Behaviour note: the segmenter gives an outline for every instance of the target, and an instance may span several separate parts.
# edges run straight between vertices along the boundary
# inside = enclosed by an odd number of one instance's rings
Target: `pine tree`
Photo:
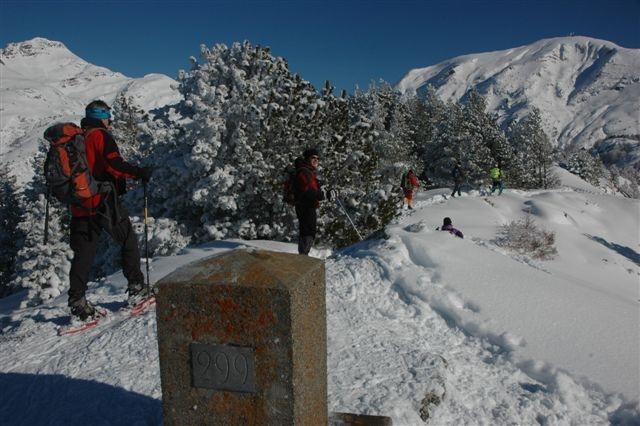
[[[128,160],[140,155],[143,135],[149,135],[147,124],[150,120],[149,115],[141,108],[136,105],[132,97],[128,96],[122,91],[117,97],[112,108],[113,117],[112,130],[113,135],[117,142],[121,155]]]
[[[20,246],[23,242],[24,236],[18,226],[22,219],[22,213],[20,209],[21,201],[18,191],[15,177],[10,174],[7,164],[0,164],[0,297],[4,297],[17,289],[10,284],[14,273],[16,257]]]
[[[540,111],[534,108],[527,116],[509,125],[509,138],[514,154],[514,160],[509,170],[508,178],[511,184],[517,186],[525,188],[550,188],[558,185],[558,178],[552,171],[553,159],[553,148],[541,125]]]
[[[603,176],[603,167],[598,158],[592,156],[588,151],[582,148],[567,155],[567,168],[570,172],[579,176],[586,181],[596,186],[599,186],[600,180]]]
[[[463,152],[463,148],[469,139],[468,135],[464,126],[464,112],[458,103],[449,102],[445,107],[444,113],[441,120],[435,127],[432,139],[424,146],[423,159],[427,173],[435,183],[445,185],[450,183],[452,169],[456,159],[461,159]]]
[[[28,304],[35,305],[50,300],[60,295],[68,289],[69,279],[69,273],[73,253],[69,245],[69,217],[66,207],[61,205],[51,196],[49,202],[48,243],[44,244],[46,206],[47,202],[47,191],[43,171],[46,147],[42,145],[32,163],[34,170],[34,178],[26,187],[21,208],[24,213],[23,219],[18,226],[19,231],[24,234],[24,241],[17,254],[15,265],[14,285],[29,289]]]
[[[230,47],[220,44],[212,48],[202,47],[200,63],[193,57],[191,71],[180,73],[180,89],[185,99],[181,109],[184,115],[184,129],[179,142],[169,141],[157,149],[152,162],[168,165],[154,174],[154,178],[166,183],[163,188],[153,188],[154,202],[163,206],[157,212],[163,216],[175,218],[187,226],[198,240],[239,236],[245,238],[281,238],[292,233],[291,223],[284,220],[289,214],[281,199],[282,172],[295,155],[299,155],[305,145],[315,144],[316,132],[307,124],[313,121],[321,106],[317,93],[311,84],[290,72],[285,59],[274,57],[267,48],[246,43],[235,43]]]
[[[500,130],[495,120],[487,113],[485,100],[477,91],[473,90],[469,93],[467,101],[463,108],[463,119],[464,136],[458,148],[457,158],[462,162],[469,180],[478,182],[484,180],[487,176],[487,172],[494,164],[499,163],[504,167],[507,159],[498,157],[506,157],[506,139]]]

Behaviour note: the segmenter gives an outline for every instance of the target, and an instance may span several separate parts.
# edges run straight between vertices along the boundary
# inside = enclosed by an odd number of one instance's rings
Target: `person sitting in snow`
[[[404,203],[409,207],[407,208],[412,209],[413,194],[414,190],[420,186],[419,182],[413,170],[409,169],[402,177],[401,186],[403,191],[404,197]]]
[[[452,234],[460,238],[464,238],[463,233],[452,225],[452,221],[449,217],[445,217],[443,221],[443,225],[440,228],[441,231],[448,231]]]

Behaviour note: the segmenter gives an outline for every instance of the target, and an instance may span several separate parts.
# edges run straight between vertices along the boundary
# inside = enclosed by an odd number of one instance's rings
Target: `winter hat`
[[[443,221],[443,226],[452,225],[452,221],[449,217],[445,217]]]
[[[303,152],[303,156],[305,160],[307,160],[311,158],[313,156],[319,156],[319,151],[315,148],[308,148]]]

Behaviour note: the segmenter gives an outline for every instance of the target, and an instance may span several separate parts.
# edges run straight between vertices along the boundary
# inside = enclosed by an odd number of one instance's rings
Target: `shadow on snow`
[[[129,425],[134,424],[157,425],[162,423],[161,401],[150,397],[106,384],[88,380],[75,379],[60,375],[42,375],[11,373],[0,373],[0,387],[3,395],[0,401],[0,417],[2,425],[34,425],[38,424],[61,425],[84,425],[88,424]]]

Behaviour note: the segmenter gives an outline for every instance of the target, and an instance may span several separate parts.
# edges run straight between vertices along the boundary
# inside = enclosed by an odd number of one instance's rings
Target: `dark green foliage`
[[[0,166],[0,297],[4,297],[17,289],[11,285],[11,281],[15,268],[15,260],[24,236],[18,226],[22,220],[21,201],[17,189],[15,177],[10,174],[6,163]]]

